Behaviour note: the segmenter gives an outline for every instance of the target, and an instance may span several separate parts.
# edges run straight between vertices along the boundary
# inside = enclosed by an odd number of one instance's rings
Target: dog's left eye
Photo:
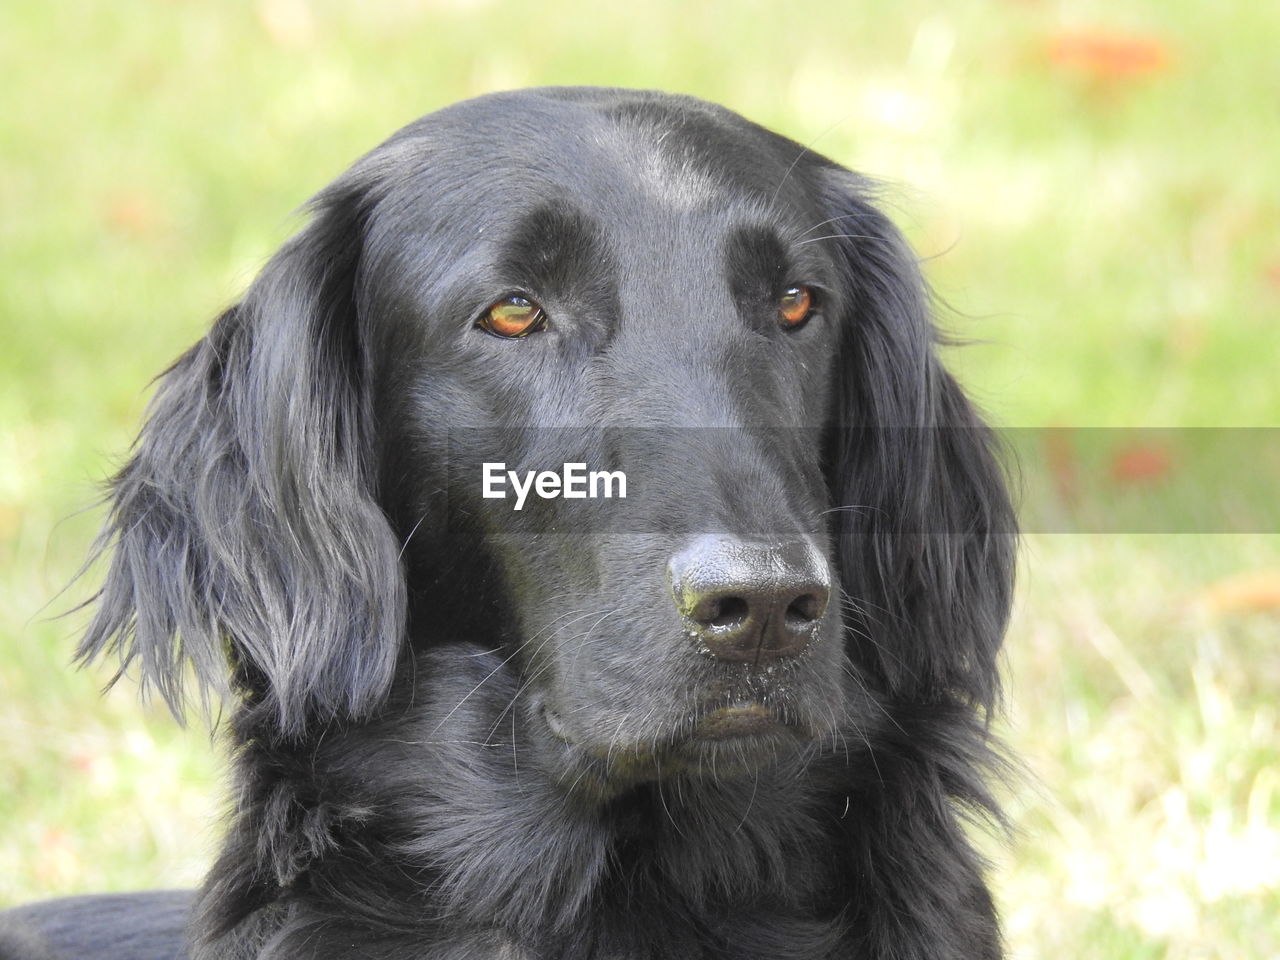
[[[546,324],[547,317],[542,307],[535,302],[519,296],[510,296],[491,305],[477,321],[477,326],[494,335],[505,338],[521,338],[542,329]]]
[[[786,289],[778,300],[779,322],[785,329],[796,329],[802,326],[811,316],[815,308],[816,296],[811,288],[800,284]]]

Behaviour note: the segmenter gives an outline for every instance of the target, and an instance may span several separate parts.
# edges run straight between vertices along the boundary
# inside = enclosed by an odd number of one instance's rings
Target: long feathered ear
[[[240,304],[220,315],[209,334],[164,373],[131,458],[110,486],[110,512],[97,549],[112,556],[90,626],[77,654],[83,662],[114,650],[124,670],[136,661],[144,687],[152,684],[179,715],[184,701],[184,678],[189,663],[202,693],[231,684],[260,719],[287,736],[301,732],[309,721],[364,717],[380,703],[391,681],[405,625],[405,589],[397,541],[374,497],[371,425],[362,397],[360,345],[354,293],[365,215],[360,191],[331,188],[313,204],[314,219],[267,264]]]
[[[832,172],[827,214],[833,215],[850,302],[842,324],[838,399],[833,421],[831,484],[840,505],[839,557],[850,620],[847,644],[854,663],[892,696],[924,702],[958,701],[989,710],[998,698],[997,656],[1008,620],[1013,583],[1015,521],[1005,480],[995,457],[993,436],[934,353],[937,335],[930,317],[930,297],[911,250],[891,221],[872,204],[870,185],[846,171]]]

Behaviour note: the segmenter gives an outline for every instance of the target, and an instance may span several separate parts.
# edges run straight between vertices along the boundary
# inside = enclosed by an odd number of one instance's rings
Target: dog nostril
[[[793,600],[784,612],[788,625],[795,626],[801,626],[806,625],[821,618],[825,611],[826,605],[826,597],[817,593],[807,593]]]
[[[701,651],[724,660],[759,663],[800,655],[821,633],[821,625],[831,597],[831,580],[828,565],[817,549],[806,541],[779,544],[761,544],[729,537],[708,535],[697,539],[670,561],[668,570],[674,602],[689,636],[697,640]]]
[[[712,604],[707,618],[703,621],[707,626],[724,628],[736,626],[744,622],[749,614],[749,606],[746,600],[737,596],[730,596],[715,599]]]

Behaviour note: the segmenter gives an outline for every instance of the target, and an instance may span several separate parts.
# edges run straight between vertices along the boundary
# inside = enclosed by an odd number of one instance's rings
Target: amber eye
[[[786,289],[778,301],[779,316],[781,324],[784,328],[793,329],[800,327],[809,319],[814,309],[815,299],[813,291],[807,286],[798,285]]]
[[[523,297],[511,296],[495,303],[477,320],[477,325],[488,332],[504,338],[519,338],[542,329],[546,323],[546,314],[538,304]]]

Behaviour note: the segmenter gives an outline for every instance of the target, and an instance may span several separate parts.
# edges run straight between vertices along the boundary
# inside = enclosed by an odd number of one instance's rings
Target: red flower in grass
[[[1051,65],[1101,82],[1130,80],[1162,73],[1171,67],[1172,57],[1166,44],[1156,37],[1144,35],[1126,35],[1100,29],[1059,33],[1050,40],[1047,52],[1047,59]]]
[[[1131,445],[1115,452],[1111,459],[1110,472],[1113,482],[1129,484],[1154,482],[1169,474],[1173,465],[1173,458],[1167,449],[1153,445]]]

